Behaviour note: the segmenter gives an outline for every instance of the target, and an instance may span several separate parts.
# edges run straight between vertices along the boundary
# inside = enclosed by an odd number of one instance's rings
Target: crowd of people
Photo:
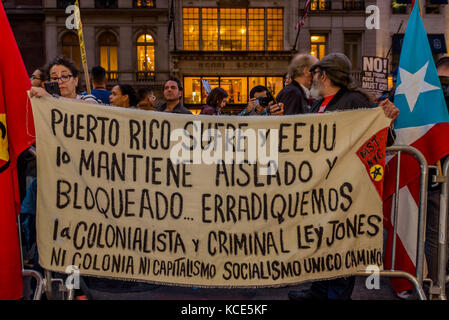
[[[291,61],[284,79],[285,86],[275,98],[265,86],[257,86],[251,89],[248,103],[239,114],[239,116],[275,116],[320,113],[363,108],[372,108],[376,105],[383,109],[387,117],[395,120],[399,114],[398,108],[388,98],[382,99],[376,104],[372,97],[355,85],[351,78],[351,63],[345,55],[340,53],[332,53],[320,60],[308,54],[298,54]],[[91,69],[92,89],[89,95],[87,92],[77,93],[79,71],[72,61],[62,58],[55,58],[47,67],[36,70],[31,77],[32,84],[31,97],[52,96],[45,88],[47,82],[57,82],[60,96],[67,98],[83,100],[90,103],[110,105],[126,108],[185,114],[191,114],[190,110],[183,105],[183,89],[180,79],[170,78],[165,81],[163,87],[163,97],[165,102],[159,106],[155,106],[156,97],[150,88],[141,88],[137,92],[128,84],[117,84],[109,91],[107,90],[106,73],[102,67],[98,66]],[[332,299],[345,300],[350,299],[355,283],[354,277],[314,282],[309,290],[301,291],[290,291],[289,298],[295,300],[322,299]],[[217,87],[208,94],[206,103],[201,110],[201,115],[222,115],[225,109],[229,95],[223,88]],[[35,196],[36,184],[34,180],[23,203],[22,213],[29,214],[35,213]],[[388,145],[392,145],[395,137],[393,124],[390,129]],[[440,66],[439,70],[449,70],[449,57]]]

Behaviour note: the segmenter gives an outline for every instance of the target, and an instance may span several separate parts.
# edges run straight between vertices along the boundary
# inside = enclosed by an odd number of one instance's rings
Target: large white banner
[[[192,116],[99,106],[61,98],[32,98],[36,131],[38,168],[37,222],[39,261],[45,269],[62,272],[70,265],[79,266],[81,274],[168,284],[225,287],[251,287],[276,286],[349,275],[370,265],[382,266],[382,203],[381,198],[387,129],[390,123],[381,109],[364,110],[301,116],[263,117]]]

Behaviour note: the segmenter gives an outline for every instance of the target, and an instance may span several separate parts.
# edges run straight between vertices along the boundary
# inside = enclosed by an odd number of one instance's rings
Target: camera
[[[44,84],[45,88],[46,91],[52,95],[56,95],[59,96],[61,95],[58,83],[57,81],[49,81]]]
[[[257,100],[260,105],[264,107],[268,107],[268,106],[272,100],[273,101],[275,102],[275,98],[273,96],[270,91],[266,91],[267,95],[267,97],[258,97]]]

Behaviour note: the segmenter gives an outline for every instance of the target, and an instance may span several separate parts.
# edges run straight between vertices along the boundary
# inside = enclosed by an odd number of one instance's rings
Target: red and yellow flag
[[[11,299],[19,299],[22,294],[22,269],[21,265],[19,241],[16,222],[17,216],[20,211],[20,201],[16,168],[16,162],[18,155],[29,147],[34,141],[34,125],[30,106],[27,107],[27,91],[31,86],[30,81],[8,21],[2,3],[0,3],[0,40],[2,44],[2,50],[0,50],[0,300]]]

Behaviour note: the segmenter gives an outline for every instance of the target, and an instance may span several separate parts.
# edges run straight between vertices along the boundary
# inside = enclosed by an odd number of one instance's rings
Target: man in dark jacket
[[[289,66],[288,72],[290,75],[292,80],[290,84],[285,87],[276,97],[276,102],[284,104],[284,114],[287,115],[302,114],[307,112],[307,109],[311,103],[310,91],[312,84],[312,76],[309,70],[319,60],[316,58],[308,54],[299,54],[293,58]]]
[[[353,84],[350,76],[351,64],[349,60],[345,55],[338,53],[333,53],[325,57],[319,62],[312,66],[310,71],[313,75],[313,86],[317,88],[323,98],[317,101],[310,110],[311,113],[320,113],[345,110],[351,110],[363,108],[372,108],[373,106],[368,95]],[[288,295],[291,300],[308,300],[312,299],[335,300],[350,300],[355,282],[355,277],[349,277],[347,278],[339,278],[327,281],[320,281],[314,282],[309,290],[303,291],[290,291]],[[386,115],[394,121],[399,114],[399,111],[388,99],[381,102],[379,106],[383,108]]]
[[[166,80],[164,84],[163,90],[164,98],[166,102],[162,105],[157,108],[158,111],[163,112],[167,112],[185,114],[193,114],[187,108],[183,106],[181,101],[182,95],[182,91],[183,89],[180,80],[176,78],[171,78]]]

